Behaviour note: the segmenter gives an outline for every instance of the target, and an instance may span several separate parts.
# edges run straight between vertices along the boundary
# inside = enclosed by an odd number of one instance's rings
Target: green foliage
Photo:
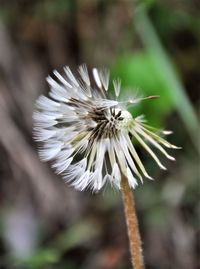
[[[95,237],[98,232],[98,229],[93,230],[94,224],[94,223],[88,219],[89,220],[84,221],[83,219],[81,222],[74,225],[69,229],[65,231],[57,238],[55,243],[56,247],[63,251],[66,251],[76,247],[87,242],[87,241],[93,239],[91,238]]]
[[[85,244],[90,240],[92,240],[98,233],[98,229],[93,229],[94,225],[97,225],[93,221],[87,220],[86,221],[82,220],[82,221],[75,224],[70,228],[65,230],[56,237],[52,239],[48,247],[42,247],[37,250],[32,256],[24,259],[14,258],[14,256],[10,262],[16,268],[36,269],[40,269],[49,268],[48,266],[56,266],[56,268],[63,268],[58,265],[61,258],[63,254],[72,249]],[[72,268],[70,269],[77,268],[75,265],[76,260],[73,264],[69,261],[66,261],[64,268]],[[70,262],[70,264],[67,263]]]
[[[12,262],[15,266],[15,268],[19,268],[38,269],[43,268],[48,264],[54,264],[59,261],[60,256],[58,255],[58,251],[55,249],[48,248],[44,249],[38,249],[38,250],[34,255],[29,258],[25,259],[17,259]]]
[[[154,95],[158,95],[161,97],[155,100],[150,100],[144,101],[137,105],[132,106],[130,110],[134,116],[145,114],[150,122],[155,125],[160,125],[165,117],[171,110],[173,106],[172,97],[162,73],[164,71],[154,64],[154,59],[157,55],[143,51],[140,52],[133,54],[129,54],[118,57],[115,62],[112,69],[112,73],[113,77],[120,77],[122,80],[122,94],[125,94],[126,90],[130,88],[133,95],[139,93],[137,94],[145,96]]]
[[[196,142],[197,136],[196,134],[199,127],[198,120],[193,107],[185,91],[184,87],[180,78],[175,69],[172,61],[163,47],[151,21],[148,16],[144,7],[145,6],[141,6],[138,10],[136,16],[136,28],[148,52],[156,56],[153,58],[155,66],[159,69],[162,70],[161,74],[165,80],[166,84],[168,87],[169,92],[173,100],[173,104],[174,104],[192,139],[193,143],[196,149]]]

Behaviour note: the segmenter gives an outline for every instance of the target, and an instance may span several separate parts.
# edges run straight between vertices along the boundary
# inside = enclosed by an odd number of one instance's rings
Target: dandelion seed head
[[[170,160],[175,159],[167,153],[164,147],[173,148],[177,148],[153,131],[151,127],[147,125],[142,117],[133,118],[126,108],[128,104],[135,104],[145,99],[155,98],[155,96],[140,98],[133,98],[123,102],[118,100],[120,94],[121,84],[120,80],[114,80],[115,98],[114,100],[109,99],[109,70],[103,70],[93,69],[93,80],[89,74],[86,65],[83,65],[78,68],[79,76],[74,75],[68,66],[64,68],[65,75],[60,75],[56,70],[54,73],[56,80],[49,76],[47,79],[50,87],[49,97],[40,96],[36,102],[36,109],[33,115],[34,123],[34,136],[35,140],[41,143],[39,151],[39,155],[42,161],[51,161],[53,169],[64,178],[64,180],[79,190],[91,189],[98,192],[108,182],[120,190],[122,173],[126,177],[131,188],[135,188],[138,184],[138,179],[143,181],[143,176],[151,179],[146,170],[139,156],[135,147],[131,141],[131,137],[135,137],[138,142],[149,154],[155,161],[161,169],[166,169],[151,148],[151,146],[158,149]],[[166,134],[163,130],[161,134]]]

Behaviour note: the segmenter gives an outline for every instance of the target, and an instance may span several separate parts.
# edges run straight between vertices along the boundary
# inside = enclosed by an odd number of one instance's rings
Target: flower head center
[[[94,114],[91,115],[93,120],[96,124],[94,128],[92,128],[92,138],[100,139],[101,138],[105,138],[109,137],[110,138],[114,136],[122,129],[129,129],[131,125],[133,122],[132,115],[126,110],[122,110],[119,108],[113,108],[113,107],[106,110],[99,110],[101,111],[96,110]]]
[[[129,129],[133,121],[132,115],[126,110],[122,110],[121,113],[121,115],[117,122],[117,124],[119,127],[120,128]]]

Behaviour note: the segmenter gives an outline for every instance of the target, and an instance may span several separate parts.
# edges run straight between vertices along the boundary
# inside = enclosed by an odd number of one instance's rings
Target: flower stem
[[[130,188],[128,183],[128,179],[124,176],[122,176],[121,187],[122,194],[125,214],[129,240],[131,256],[132,264],[134,268],[135,269],[144,269],[144,265],[143,261],[141,241],[139,230],[138,223],[133,196],[132,190]]]

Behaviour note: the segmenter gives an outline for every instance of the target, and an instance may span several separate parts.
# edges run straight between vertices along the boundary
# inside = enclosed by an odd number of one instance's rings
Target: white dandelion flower
[[[155,161],[161,169],[166,169],[153,151],[150,146],[157,148],[160,151],[170,160],[175,159],[167,153],[164,147],[171,148],[178,148],[159,136],[152,127],[146,125],[142,116],[135,118],[134,119],[127,109],[128,105],[137,103],[144,99],[155,97],[153,96],[142,98],[134,98],[124,102],[119,101],[118,97],[120,93],[121,85],[120,80],[114,80],[113,83],[115,94],[115,100],[108,99],[109,79],[109,71],[103,70],[93,69],[93,77],[91,82],[86,65],[83,65],[78,68],[79,74],[79,78],[75,77],[68,66],[64,68],[65,73],[62,77],[57,71],[53,71],[58,80],[48,77],[47,81],[50,87],[49,97],[40,96],[36,103],[36,110],[33,115],[34,123],[34,137],[36,141],[42,142],[39,151],[39,155],[42,161],[52,161],[52,166],[58,174],[62,174],[63,178],[77,189],[82,191],[88,188],[98,192],[107,182],[120,189],[121,178],[122,174],[128,179],[128,183],[131,188],[135,188],[138,184],[138,179],[143,182],[143,176],[147,178],[152,179],[147,172],[131,140],[133,136]],[[163,131],[162,134],[170,134],[170,131]]]

